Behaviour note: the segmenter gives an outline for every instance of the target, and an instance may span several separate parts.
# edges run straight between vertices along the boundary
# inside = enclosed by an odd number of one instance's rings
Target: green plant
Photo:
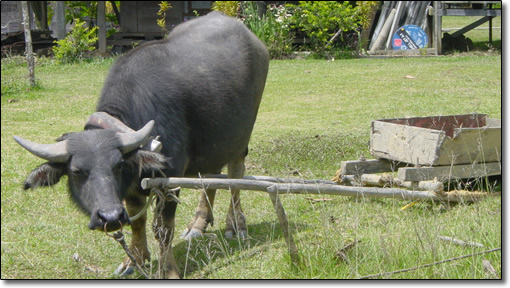
[[[66,9],[65,14],[66,23],[73,24],[76,19],[86,22],[88,27],[94,27],[95,23],[97,23],[97,1],[65,1],[65,5]],[[105,4],[106,11],[105,12],[106,21],[112,23],[112,25],[119,25],[119,21],[118,17],[121,15],[117,15],[118,11],[117,7],[120,5],[120,1],[106,1]],[[47,8],[48,17],[48,21],[47,26],[51,25],[51,20],[53,19],[54,11],[54,5],[48,5]],[[111,36],[116,32],[116,28],[110,28],[107,32],[107,37]]]
[[[67,9],[65,14],[66,22],[72,24],[73,22],[78,20],[83,21],[87,21],[89,22],[87,26],[92,27],[93,19],[97,19],[97,1],[65,1]]]
[[[74,63],[83,58],[84,53],[87,51],[91,51],[96,50],[94,46],[98,38],[94,36],[98,27],[88,28],[84,27],[85,22],[76,19],[75,25],[72,30],[70,34],[64,39],[58,41],[54,41],[57,45],[52,48],[53,51],[58,62],[62,64],[70,63]]]
[[[292,44],[294,39],[294,35],[291,31],[290,20],[290,15],[284,5],[277,6],[275,5],[269,5],[265,14],[260,18],[258,14],[256,2],[250,1],[245,1],[241,19],[248,28],[265,44],[269,51],[271,58],[280,58],[291,53],[292,51]]]
[[[212,10],[216,11],[220,11],[231,17],[237,17],[239,13],[240,6],[240,2],[238,1],[214,1],[212,5]]]
[[[360,17],[359,21],[360,21],[361,28],[365,29],[369,26],[371,18],[371,13],[376,11],[373,10],[376,9],[376,6],[380,5],[380,1],[356,1],[356,6],[359,7],[359,13]]]
[[[165,36],[168,35],[169,31],[166,27],[166,12],[167,10],[172,8],[171,4],[167,1],[161,1],[160,5],[159,3],[158,5],[161,7],[157,13],[157,15],[161,18],[157,19],[157,24],[161,29]]]
[[[341,3],[334,1],[299,1],[299,5],[287,4],[287,7],[293,11],[292,22],[293,20],[293,27],[306,33],[308,37],[310,47],[313,51],[324,54],[333,48],[332,38],[335,34],[358,29],[362,21],[360,5],[354,7],[347,1]]]

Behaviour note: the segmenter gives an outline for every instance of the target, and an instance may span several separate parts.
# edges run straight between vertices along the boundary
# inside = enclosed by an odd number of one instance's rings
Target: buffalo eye
[[[85,171],[75,166],[71,166],[70,170],[73,175],[78,176],[87,176],[88,173]]]

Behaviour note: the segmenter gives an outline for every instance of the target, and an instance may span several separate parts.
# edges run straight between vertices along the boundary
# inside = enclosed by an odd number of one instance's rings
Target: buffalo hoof
[[[246,230],[240,230],[242,231],[238,231],[239,238],[242,240],[246,240],[248,238],[248,234]],[[234,235],[234,231],[230,230],[229,230],[225,232],[225,238],[228,239],[233,239],[235,234]]]
[[[134,270],[134,267],[129,265],[124,264],[126,263],[121,263],[118,267],[114,272],[115,275],[123,277],[126,276],[133,274]]]
[[[181,239],[190,240],[193,238],[195,238],[203,236],[203,234],[200,230],[192,228],[190,231],[187,227],[180,236]]]

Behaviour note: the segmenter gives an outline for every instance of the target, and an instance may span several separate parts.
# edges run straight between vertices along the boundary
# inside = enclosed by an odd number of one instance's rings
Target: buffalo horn
[[[120,149],[123,154],[128,153],[134,150],[142,145],[146,142],[150,135],[154,126],[154,120],[150,120],[144,127],[137,131],[129,133],[117,133],[119,139],[121,143],[121,147]]]
[[[14,136],[14,140],[20,145],[27,150],[33,154],[39,157],[52,162],[64,163],[69,159],[69,155],[66,144],[66,140],[52,144],[42,144],[36,143],[29,141],[17,136]]]
[[[116,118],[105,112],[95,112],[89,116],[85,127],[90,126],[95,127],[99,127],[105,129],[113,129],[119,132],[126,133],[133,132],[135,131]]]

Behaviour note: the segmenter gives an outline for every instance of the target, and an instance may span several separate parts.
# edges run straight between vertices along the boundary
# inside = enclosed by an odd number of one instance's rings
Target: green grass
[[[434,58],[358,59],[329,62],[317,60],[292,60],[272,61],[265,91],[251,143],[246,174],[315,179],[331,179],[342,161],[358,159],[362,155],[369,157],[368,147],[370,120],[383,118],[473,113],[485,113],[494,118],[501,118],[501,55],[480,56],[475,53]],[[280,227],[268,196],[261,192],[242,191],[243,208],[247,218],[250,239],[246,242],[223,239],[229,192],[219,191],[215,207],[215,226],[210,228],[206,237],[189,243],[174,237],[174,252],[182,274],[187,278],[338,278],[345,279],[408,268],[494,248],[501,247],[501,198],[497,193],[475,204],[446,205],[419,203],[403,212],[399,209],[409,202],[387,199],[369,199],[329,196],[332,200],[313,204],[307,199],[308,195],[287,195],[281,197],[300,252],[302,266],[295,267],[291,265]],[[80,213],[68,198],[65,179],[53,187],[23,191],[21,184],[28,173],[42,162],[15,143],[11,136],[18,135],[34,141],[49,143],[66,131],[81,131],[88,115],[92,113],[111,61],[59,66],[41,59],[35,73],[40,86],[31,90],[25,85],[23,60],[2,60],[1,135],[1,195],[2,233],[1,278],[115,278],[112,272],[125,256],[120,246],[102,233],[88,231],[88,218]],[[482,260],[487,259],[501,276],[501,253],[497,252],[383,277],[394,279],[479,279],[495,277],[484,270]],[[199,196],[199,191],[183,190],[176,220],[177,234],[181,232],[193,215]],[[475,248],[455,245],[438,239],[439,234],[483,244],[485,248]],[[347,255],[347,261],[338,260],[335,253],[354,240],[361,240]],[[157,267],[158,247],[150,231],[149,239],[153,268]],[[75,253],[79,254],[81,261],[72,260]],[[410,74],[416,79],[404,79]]]

